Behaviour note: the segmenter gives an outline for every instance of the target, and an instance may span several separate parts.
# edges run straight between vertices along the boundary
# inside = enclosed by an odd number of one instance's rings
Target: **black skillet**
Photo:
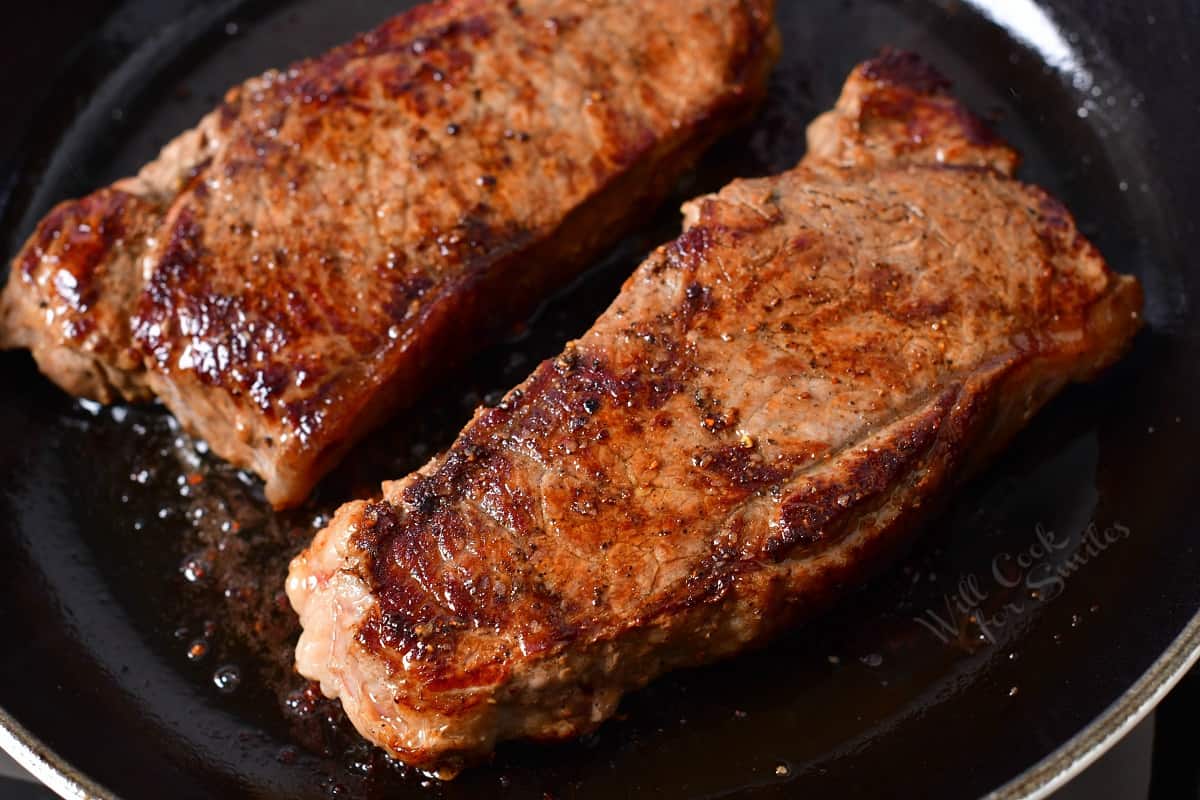
[[[443,786],[407,772],[349,734],[336,706],[316,699],[286,668],[295,623],[277,597],[284,563],[338,501],[409,470],[450,439],[469,414],[589,325],[642,254],[679,229],[670,207],[508,340],[477,360],[326,482],[308,508],[282,517],[265,513],[258,484],[210,458],[157,408],[101,409],[71,401],[40,377],[26,354],[0,355],[0,742],[61,793],[129,797],[514,797],[709,796],[910,797],[1041,796],[1107,747],[1180,676],[1200,648],[1200,505],[1196,504],[1200,369],[1198,231],[1197,91],[1191,49],[1200,25],[1196,4],[1025,0],[780,0],[785,49],[767,107],[755,125],[717,147],[679,193],[680,198],[717,187],[732,177],[780,171],[800,159],[806,121],[830,104],[848,68],[886,43],[920,51],[953,77],[963,95],[1027,155],[1023,175],[1061,195],[1115,267],[1138,275],[1146,285],[1148,327],[1127,359],[1095,385],[1071,389],[1042,414],[988,473],[966,488],[908,559],[826,617],[757,654],[666,678],[625,701],[620,717],[582,741],[553,746],[504,745],[493,763]],[[43,2],[8,10],[0,39],[0,202],[5,253],[11,254],[49,205],[131,173],[169,137],[194,123],[225,87],[267,67],[319,52],[408,5],[380,0]]]

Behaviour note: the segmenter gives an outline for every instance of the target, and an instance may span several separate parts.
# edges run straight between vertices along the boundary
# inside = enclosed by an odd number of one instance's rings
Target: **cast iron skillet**
[[[886,43],[920,51],[953,78],[962,94],[1027,155],[1023,175],[1060,195],[1116,268],[1137,274],[1146,285],[1148,326],[1129,357],[1096,384],[1071,389],[1042,414],[989,472],[966,488],[907,560],[829,615],[756,654],[669,677],[626,699],[620,717],[578,743],[503,746],[494,762],[443,786],[411,773],[349,735],[335,705],[317,700],[287,668],[295,622],[278,596],[284,565],[339,501],[408,471],[450,440],[477,402],[488,402],[589,325],[644,253],[679,230],[670,207],[532,319],[364,448],[297,513],[269,515],[256,482],[209,457],[157,408],[101,408],[72,401],[39,376],[26,353],[0,355],[0,702],[1,744],[63,794],[134,797],[474,796],[502,791],[514,797],[610,797],[616,794],[870,797],[1042,796],[1102,751],[1176,680],[1200,648],[1197,471],[1200,272],[1187,261],[1196,244],[1196,91],[1190,75],[1190,37],[1200,26],[1188,3],[1055,3],[1051,9],[1027,0],[779,0],[786,49],[760,120],[718,147],[679,192],[679,198],[716,188],[733,177],[778,172],[801,158],[806,121],[831,103],[848,68]],[[228,84],[345,40],[407,4],[382,0],[266,2],[151,1],[26,7],[31,23],[7,28],[0,188],[6,253],[11,254],[50,205],[131,173],[171,136],[194,123]]]

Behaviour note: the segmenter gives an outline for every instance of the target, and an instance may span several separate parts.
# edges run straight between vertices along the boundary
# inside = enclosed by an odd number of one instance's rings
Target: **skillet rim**
[[[1016,776],[984,795],[985,800],[1041,800],[1064,786],[1111,749],[1154,710],[1159,703],[1200,660],[1200,614],[1199,610],[1143,673],[1108,707],[1054,750]],[[43,743],[41,739],[0,705],[0,748],[47,787],[63,798],[119,800],[119,795],[97,782]]]
[[[1198,611],[1167,648],[1130,688],[1097,717],[1051,753],[1016,777],[984,796],[986,800],[1041,800],[1065,785],[1108,751],[1149,714],[1200,659],[1200,615]],[[49,748],[0,706],[0,748],[45,785],[60,796],[77,800],[119,800],[119,796],[90,778]]]

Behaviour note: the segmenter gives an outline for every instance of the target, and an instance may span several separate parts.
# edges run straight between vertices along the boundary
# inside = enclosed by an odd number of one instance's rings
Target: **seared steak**
[[[526,314],[554,283],[574,272],[660,199],[705,146],[747,114],[761,96],[777,46],[770,0],[451,0],[420,7],[317,59],[252,79],[230,91],[220,107],[165,148],[139,175],[53,209],[17,256],[0,308],[0,345],[31,348],[42,370],[68,391],[106,401],[158,397],[219,455],[264,477],[268,499],[277,506],[297,503],[357,438],[415,395],[441,366],[478,347],[489,332]]]
[[[1018,157],[953,100],[939,76],[912,56],[889,53],[854,70],[835,109],[810,128],[810,154],[798,168],[776,177],[741,181],[685,205],[686,232],[645,260],[593,328],[490,409],[480,409],[450,449],[404,480],[385,484],[381,501],[348,503],[293,563],[287,589],[303,625],[296,666],[342,704],[361,734],[410,764],[450,772],[510,737],[560,738],[587,732],[613,713],[622,694],[667,671],[736,654],[822,607],[897,551],[955,483],[983,463],[1066,383],[1090,378],[1120,355],[1139,326],[1140,284],[1111,271],[1062,206],[1044,192],[1010,178]]]

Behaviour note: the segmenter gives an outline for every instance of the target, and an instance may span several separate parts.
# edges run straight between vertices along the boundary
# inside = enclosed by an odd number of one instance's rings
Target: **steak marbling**
[[[0,305],[0,346],[31,348],[42,371],[70,392],[106,401],[159,397],[190,431],[207,440],[217,454],[264,477],[267,497],[276,506],[298,503],[353,442],[420,391],[441,366],[479,347],[489,331],[521,317],[559,280],[573,273],[661,198],[707,144],[746,115],[762,95],[777,46],[770,0],[451,0],[420,7],[319,58],[255,78],[230,91],[219,108],[173,142],[135,177],[54,208],[18,255]]]
[[[589,731],[614,712],[621,695],[670,669],[707,662],[742,651],[823,607],[894,554],[955,483],[985,461],[1067,382],[1088,379],[1119,356],[1141,323],[1138,281],[1112,273],[1063,207],[1044,192],[1011,179],[1018,157],[957,103],[940,77],[913,56],[889,53],[854,70],[836,107],[810,127],[810,154],[798,168],[776,177],[741,181],[685,205],[686,232],[643,262],[593,328],[492,408],[479,410],[452,447],[410,477],[384,485],[381,501],[348,503],[293,563],[287,589],[304,628],[297,651],[297,668],[339,699],[361,734],[410,764],[450,773],[509,737],[561,738]]]

